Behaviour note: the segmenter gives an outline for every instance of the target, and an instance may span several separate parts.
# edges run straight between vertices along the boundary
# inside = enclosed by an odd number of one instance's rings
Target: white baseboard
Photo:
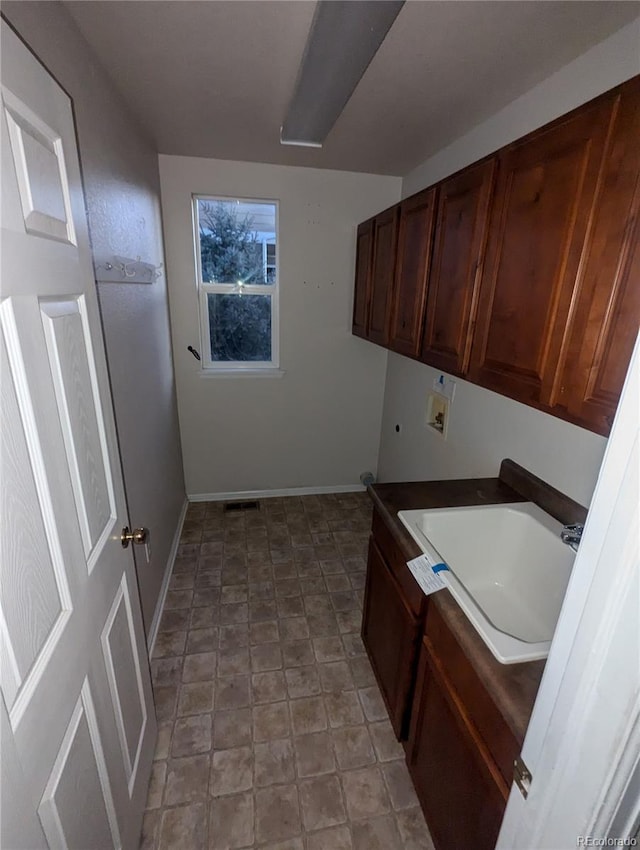
[[[337,485],[266,490],[246,491],[236,491],[212,493],[190,493],[186,495],[190,502],[239,500],[262,499],[276,497],[313,495],[341,493],[363,492],[366,488],[361,484],[352,484],[350,485]]]
[[[189,502],[188,496],[185,500],[181,510],[165,570],[162,584],[147,639],[147,644],[149,657],[153,656],[152,655],[158,631],[173,568],[179,544],[183,526]]]

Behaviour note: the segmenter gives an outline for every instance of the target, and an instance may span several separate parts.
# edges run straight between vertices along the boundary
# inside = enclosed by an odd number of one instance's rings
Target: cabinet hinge
[[[532,775],[520,756],[518,756],[514,761],[514,768],[513,779],[520,791],[523,797],[526,799],[529,791],[532,779]]]

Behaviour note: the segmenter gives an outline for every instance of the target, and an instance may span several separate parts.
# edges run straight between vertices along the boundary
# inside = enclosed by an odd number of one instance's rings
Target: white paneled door
[[[0,517],[0,605],[2,713],[2,850],[135,848],[138,839],[156,732],[150,679],[132,555],[119,542],[126,511],[99,314],[93,276],[71,100],[3,20],[2,25],[2,274],[0,294],[1,480]]]

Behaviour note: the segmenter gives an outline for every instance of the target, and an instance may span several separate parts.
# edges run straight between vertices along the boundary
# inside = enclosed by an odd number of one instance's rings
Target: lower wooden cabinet
[[[406,749],[407,763],[437,850],[493,850],[498,836],[512,779],[514,761],[520,750],[520,745],[497,706],[490,690],[484,685],[437,605],[431,605],[428,610],[422,642],[411,714],[410,734]]]
[[[492,850],[496,843],[506,804],[508,789],[487,747],[470,718],[463,703],[449,681],[440,663],[424,639],[421,654],[407,758],[410,772],[437,850]]]
[[[406,739],[422,620],[413,612],[389,566],[388,566],[373,537],[370,541],[362,627],[362,638],[388,709],[392,725],[399,740]]]
[[[508,723],[494,691],[481,676],[447,609],[431,597],[425,597],[408,569],[405,556],[383,515],[375,510],[369,547],[362,627],[362,636],[397,738],[404,742],[407,764],[437,850],[493,850],[500,829],[513,776],[513,764],[522,744]]]

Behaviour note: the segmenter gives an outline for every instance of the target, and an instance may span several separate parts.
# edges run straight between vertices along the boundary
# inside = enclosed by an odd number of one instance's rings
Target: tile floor
[[[144,850],[229,850],[248,847],[269,850],[433,850],[431,840],[359,635],[371,506],[367,494],[331,495],[263,500],[259,512],[225,513],[220,502],[190,505],[152,661],[159,734],[140,847]]]

